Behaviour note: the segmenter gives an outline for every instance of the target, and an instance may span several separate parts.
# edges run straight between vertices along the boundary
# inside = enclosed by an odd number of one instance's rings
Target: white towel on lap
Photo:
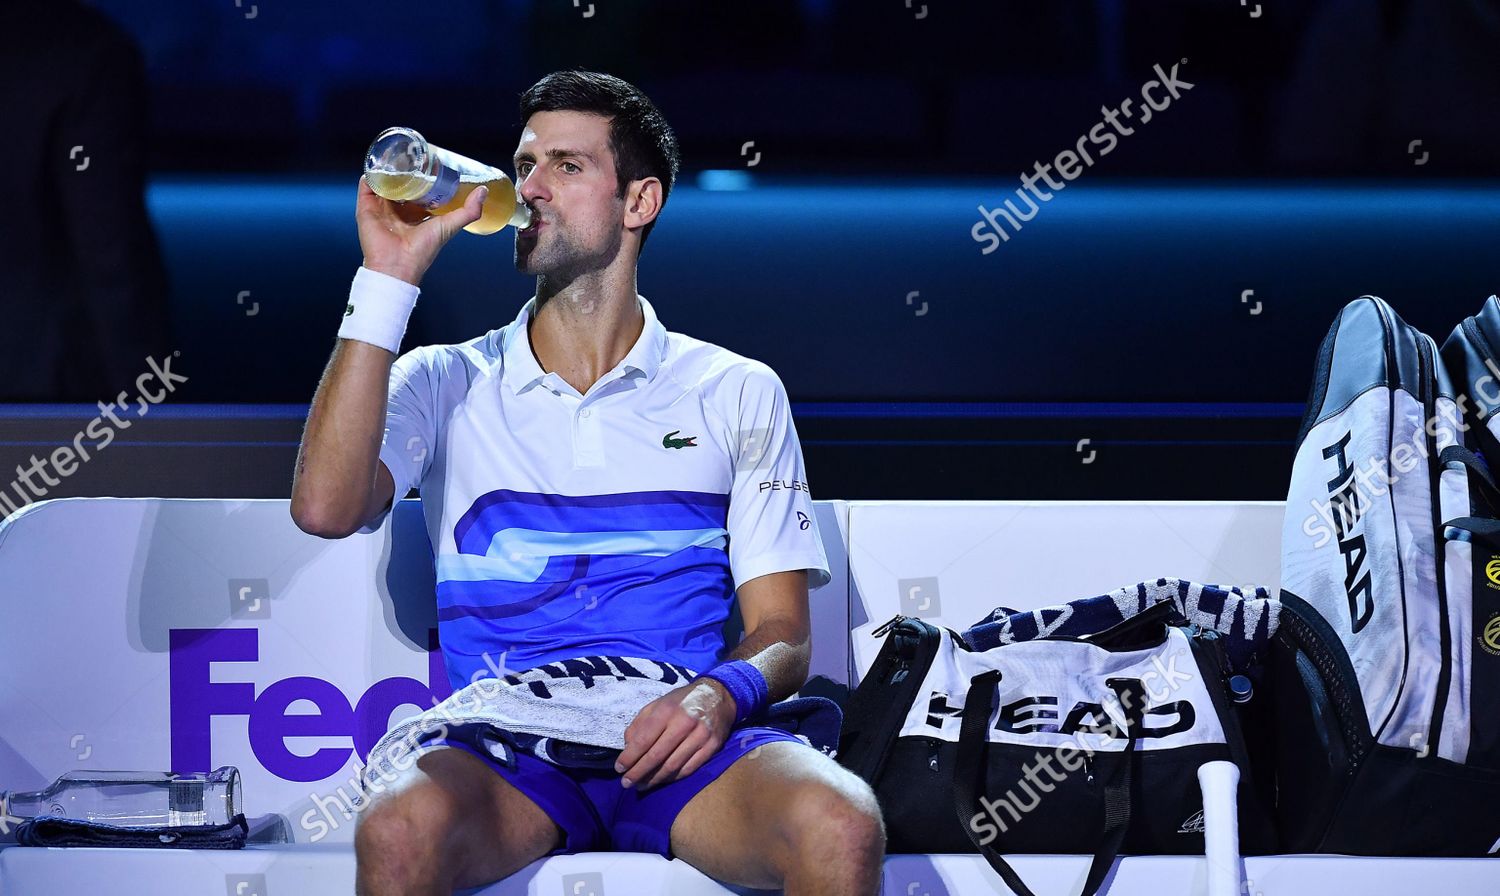
[[[366,781],[392,780],[411,763],[398,761],[415,749],[424,736],[457,725],[484,722],[509,731],[623,750],[625,729],[646,704],[693,679],[698,673],[678,664],[633,657],[593,656],[558,661],[500,677],[483,678],[457,691],[441,703],[397,723],[371,750],[363,776]]]

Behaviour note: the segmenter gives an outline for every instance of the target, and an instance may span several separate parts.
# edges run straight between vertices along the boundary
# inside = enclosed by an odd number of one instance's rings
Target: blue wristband
[[[721,663],[701,675],[700,678],[711,678],[722,684],[734,700],[736,709],[734,723],[738,724],[768,704],[769,686],[763,674],[752,664],[744,660],[733,660]]]

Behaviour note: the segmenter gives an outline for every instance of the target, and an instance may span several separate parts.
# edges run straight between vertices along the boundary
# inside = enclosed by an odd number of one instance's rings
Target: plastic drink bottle
[[[431,144],[421,134],[409,128],[391,127],[380,133],[369,148],[364,163],[365,179],[375,193],[389,200],[415,203],[438,215],[462,207],[470,192],[483,184],[489,190],[479,219],[463,228],[480,236],[492,234],[509,224],[521,229],[530,223],[530,208],[518,200],[513,182],[501,170]]]

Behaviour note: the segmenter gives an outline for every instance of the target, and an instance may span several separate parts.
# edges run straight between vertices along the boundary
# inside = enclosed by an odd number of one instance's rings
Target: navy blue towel
[[[248,833],[248,824],[244,815],[239,813],[229,823],[219,826],[169,826],[127,827],[54,816],[40,816],[28,819],[17,828],[16,836],[19,845],[49,847],[134,847],[196,849],[238,849],[244,846]]]
[[[1052,637],[1075,638],[1100,633],[1162,601],[1172,601],[1171,623],[1189,628],[1194,636],[1221,638],[1233,673],[1247,674],[1268,645],[1279,621],[1280,604],[1263,586],[1250,589],[1199,584],[1177,579],[1162,578],[1151,582],[1127,586],[1107,594],[1027,612],[998,607],[961,635],[971,649],[983,651],[1009,643]]]
[[[829,698],[817,696],[808,696],[784,700],[768,707],[760,714],[754,715],[745,721],[761,725],[782,729],[794,735],[805,737],[813,747],[828,755],[833,755],[836,751],[842,720],[842,711],[838,704]]]

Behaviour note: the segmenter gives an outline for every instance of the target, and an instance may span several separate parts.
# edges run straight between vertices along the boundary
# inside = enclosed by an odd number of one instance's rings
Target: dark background
[[[518,134],[517,95],[546,72],[571,66],[609,71],[643,87],[678,131],[684,167],[641,264],[639,285],[668,327],[769,362],[789,387],[816,498],[1280,499],[1317,343],[1340,305],[1363,293],[1378,294],[1439,340],[1495,290],[1500,119],[1500,3],[1489,0],[1064,0],[970,3],[941,0],[772,0],[760,3],[644,2],[300,2],[100,0],[93,4],[131,44],[146,98],[140,124],[146,209],[163,268],[164,340],[189,381],[50,494],[286,496],[302,417],[328,353],[359,253],[352,213],[360,160],[372,136],[390,124],[412,125],[438,144],[507,169]],[[458,236],[428,275],[406,345],[464,340],[510,321],[533,287],[510,267],[512,235]],[[1076,144],[1111,106],[1138,95],[1158,64],[1194,86],[1040,207],[1034,219],[987,255],[970,229],[1020,188],[1019,176]],[[0,471],[66,442],[94,415],[94,392],[59,392],[0,407]],[[36,74],[53,80],[81,64],[62,31],[60,48]],[[53,150],[38,181],[86,176]],[[108,234],[72,244],[79,259],[109,252]],[[7,351],[25,354],[29,336],[19,327]],[[0,0],[22,22],[32,5]],[[105,171],[110,143],[91,151]]]
[[[936,176],[1008,177],[1067,146],[1098,118],[1097,107],[1136,93],[1155,65],[1190,59],[1181,71],[1195,99],[1089,174],[1094,177],[1422,176],[1496,173],[1499,6],[1485,0],[1307,0],[1244,4],[1231,0],[1073,0],[907,3],[903,0],[779,0],[711,4],[688,0],[529,0],[365,0],[358,4],[236,0],[95,0],[140,46],[152,89],[153,171],[349,174],[376,131],[389,121],[410,120],[475,156],[506,163],[519,133],[516,96],[546,71],[577,67],[607,71],[640,85],[663,110],[682,139],[686,172],[743,165],[741,141],[753,138],[777,174],[867,175],[896,182]],[[1410,139],[1422,139],[1432,158],[1419,170],[1406,150]]]

